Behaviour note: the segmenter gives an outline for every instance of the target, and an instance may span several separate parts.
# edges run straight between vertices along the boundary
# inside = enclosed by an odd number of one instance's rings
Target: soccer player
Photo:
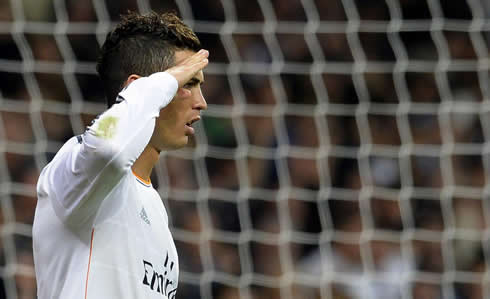
[[[168,217],[160,196],[151,186],[150,175],[161,151],[184,147],[194,132],[192,124],[200,119],[200,111],[208,107],[199,88],[204,79],[202,70],[208,63],[208,52],[203,50],[195,33],[174,14],[156,14],[140,15],[129,12],[107,37],[97,63],[97,69],[102,80],[110,108],[93,121],[84,133],[67,141],[48,165],[42,170],[37,187],[38,199],[33,228],[34,257],[39,299],[126,299],[175,298],[179,271],[177,252],[168,225]]]

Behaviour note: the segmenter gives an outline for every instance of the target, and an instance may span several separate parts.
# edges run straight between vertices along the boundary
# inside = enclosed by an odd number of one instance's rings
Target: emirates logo
[[[150,262],[143,260],[144,271],[143,284],[150,288],[152,290],[163,295],[170,299],[174,299],[176,294],[177,288],[177,284],[169,278],[170,274],[174,269],[175,262],[169,260],[169,256],[167,252],[167,254],[163,267],[156,265],[155,266]],[[158,270],[155,268],[160,268]]]

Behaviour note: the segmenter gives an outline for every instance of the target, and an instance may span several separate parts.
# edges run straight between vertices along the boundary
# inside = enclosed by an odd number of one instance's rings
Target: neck
[[[139,177],[144,180],[149,182],[152,170],[159,158],[159,152],[153,147],[148,144],[132,166],[132,171]]]

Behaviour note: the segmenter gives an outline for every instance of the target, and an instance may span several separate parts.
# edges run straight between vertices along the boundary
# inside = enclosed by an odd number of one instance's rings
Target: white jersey
[[[59,151],[54,158],[42,171],[37,185],[38,199],[33,228],[34,257],[39,299],[128,299],[175,298],[179,271],[177,252],[168,225],[168,217],[160,196],[152,186],[132,173],[131,166],[140,155],[150,140],[160,110],[172,100],[178,88],[177,80],[167,73],[158,73],[133,81],[118,97],[119,102],[96,119],[83,135],[71,138]]]

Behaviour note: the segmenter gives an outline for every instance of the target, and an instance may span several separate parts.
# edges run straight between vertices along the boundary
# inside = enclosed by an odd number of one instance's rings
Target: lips
[[[191,125],[195,122],[200,120],[200,116],[199,116],[195,118],[194,118],[188,122],[187,121],[186,126],[191,127],[193,126]]]
[[[192,119],[188,122],[186,123],[186,127],[189,131],[190,134],[194,134],[194,128],[192,126],[193,123],[199,120],[200,120],[200,116],[196,116],[198,117]]]

